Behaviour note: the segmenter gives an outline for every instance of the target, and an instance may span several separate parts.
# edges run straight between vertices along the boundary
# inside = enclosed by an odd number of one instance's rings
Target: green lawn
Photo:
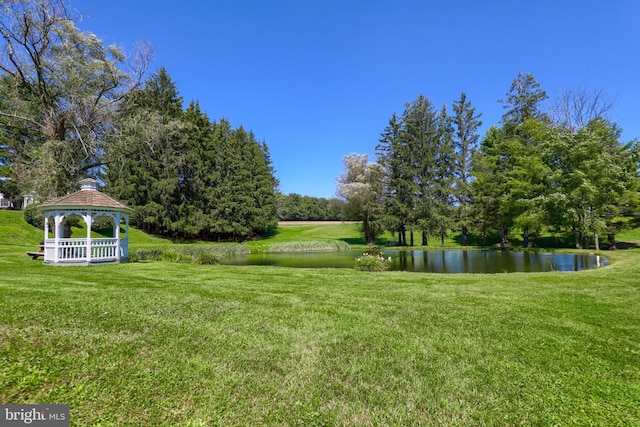
[[[157,262],[90,267],[50,267],[23,254],[42,239],[38,231],[20,223],[18,215],[0,213],[0,403],[68,403],[71,407],[72,425],[134,426],[147,425],[303,425],[496,425],[640,425],[640,251],[635,249],[608,254],[612,265],[598,270],[574,273],[472,275],[445,275],[390,272],[366,273],[348,269],[313,270],[264,267],[206,266]],[[328,229],[325,237],[318,227],[305,230],[310,240],[341,239],[340,232]]]

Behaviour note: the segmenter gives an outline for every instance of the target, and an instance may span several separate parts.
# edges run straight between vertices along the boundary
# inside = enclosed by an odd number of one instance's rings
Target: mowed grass
[[[307,242],[328,242],[330,243],[338,241],[345,242],[350,245],[360,246],[364,246],[365,242],[359,231],[359,224],[349,223],[330,223],[326,224],[303,222],[301,224],[289,223],[279,226],[272,235],[257,240],[244,242],[252,251],[269,251],[270,246],[274,245]]]
[[[0,403],[68,403],[71,407],[71,425],[203,425],[497,425],[639,425],[640,417],[640,253],[635,249],[608,254],[612,265],[598,270],[573,273],[469,275],[424,274],[395,272],[368,273],[347,269],[298,269],[273,267],[205,266],[157,262],[91,267],[49,267],[24,256],[25,247],[15,244],[0,247]]]

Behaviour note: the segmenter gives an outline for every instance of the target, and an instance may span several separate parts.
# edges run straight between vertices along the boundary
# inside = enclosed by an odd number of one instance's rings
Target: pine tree
[[[109,162],[106,178],[108,184],[107,191],[134,208],[133,218],[139,227],[157,233],[178,231],[180,205],[184,202],[180,189],[179,171],[184,158],[182,127],[182,100],[166,69],[162,68],[146,81],[144,88],[131,94],[123,103],[120,109],[117,124],[118,130],[106,155]]]
[[[448,115],[446,106],[445,104],[437,118],[437,131],[435,156],[434,197],[432,201],[433,208],[433,221],[432,228],[435,233],[440,236],[441,246],[445,245],[445,238],[449,231],[454,226],[454,217],[453,212],[455,201],[454,194],[455,190],[454,169],[454,151],[452,118]]]
[[[384,201],[386,209],[385,222],[390,229],[398,233],[398,244],[402,246],[407,245],[406,234],[407,230],[411,225],[412,212],[414,204],[415,183],[413,177],[415,173],[412,167],[408,145],[402,137],[402,120],[394,113],[382,135],[376,148],[377,158],[384,174],[382,179],[384,191]]]
[[[482,123],[479,119],[482,114],[476,114],[475,109],[467,99],[466,94],[462,93],[459,100],[453,103],[454,117],[453,121],[454,131],[454,152],[453,156],[454,194],[456,209],[456,218],[461,230],[461,244],[465,247],[468,243],[468,235],[469,227],[472,221],[470,207],[472,200],[472,190],[471,185],[472,177],[472,161],[476,151],[479,137],[478,130]]]
[[[546,93],[531,73],[522,74],[521,71],[512,83],[506,99],[500,101],[507,110],[503,116],[502,121],[504,125],[513,124],[520,125],[528,118],[535,118],[549,121],[547,115],[542,108],[542,104],[548,97]]]
[[[422,232],[422,245],[427,245],[430,232],[435,231],[436,215],[437,209],[433,202],[436,197],[436,189],[435,185],[437,172],[436,157],[439,149],[438,118],[433,105],[426,97],[420,95],[412,102],[407,105],[402,117],[403,123],[401,138],[405,141],[411,166],[410,171],[414,186],[414,196],[411,212],[412,223]]]
[[[212,226],[212,221],[210,213],[214,208],[217,202],[212,193],[212,188],[218,180],[218,175],[212,142],[212,125],[207,115],[202,112],[198,103],[193,100],[183,114],[184,126],[183,132],[185,144],[183,148],[185,153],[185,160],[182,164],[179,171],[180,193],[184,201],[181,205],[179,212],[179,227],[180,231],[190,237],[198,236],[205,239],[209,237]]]
[[[499,232],[501,236],[501,246],[504,247],[508,228],[511,224],[509,215],[505,210],[505,200],[509,191],[506,174],[509,167],[508,162],[509,158],[506,154],[506,136],[502,128],[491,127],[487,132],[482,141],[479,149],[474,157],[473,166],[473,174],[476,179],[472,182],[473,198],[472,212],[476,222],[476,226],[481,232],[484,240],[492,233]]]

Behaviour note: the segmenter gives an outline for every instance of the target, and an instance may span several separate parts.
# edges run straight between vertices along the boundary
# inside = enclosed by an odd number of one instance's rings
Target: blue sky
[[[341,157],[353,152],[369,154],[372,161],[378,138],[394,112],[401,115],[405,104],[423,93],[438,108],[451,104],[464,91],[483,119],[482,134],[492,124],[498,124],[504,111],[498,100],[503,99],[518,72],[531,72],[551,97],[563,88],[600,89],[616,102],[609,116],[623,128],[623,141],[640,138],[640,3],[635,0],[529,1],[324,0],[320,1],[288,0],[185,0],[181,2],[162,0],[72,0],[72,5],[84,15],[79,28],[94,33],[107,44],[116,44],[130,51],[137,42],[147,41],[155,48],[152,71],[165,66],[185,101],[196,100],[213,121],[225,116],[235,127],[242,125],[268,144],[282,192],[329,198],[335,194],[336,179],[342,171]]]

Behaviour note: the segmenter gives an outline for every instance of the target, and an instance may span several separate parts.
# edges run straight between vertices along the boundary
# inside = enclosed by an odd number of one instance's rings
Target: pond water
[[[487,273],[520,272],[574,271],[596,268],[606,264],[606,260],[596,255],[523,251],[477,250],[407,250],[389,249],[383,251],[384,256],[392,259],[392,271],[403,271],[444,273]],[[281,253],[257,253],[249,255],[224,258],[221,263],[231,265],[265,265],[306,268],[353,268],[356,257],[362,254],[361,250],[337,252]]]

